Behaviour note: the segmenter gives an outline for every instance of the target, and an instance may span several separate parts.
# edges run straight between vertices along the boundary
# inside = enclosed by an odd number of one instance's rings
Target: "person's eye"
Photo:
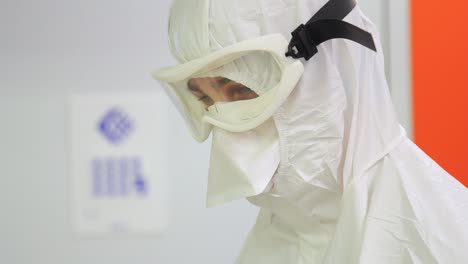
[[[212,100],[209,96],[205,95],[201,97],[197,100],[204,102],[205,103],[213,102],[212,101]]]

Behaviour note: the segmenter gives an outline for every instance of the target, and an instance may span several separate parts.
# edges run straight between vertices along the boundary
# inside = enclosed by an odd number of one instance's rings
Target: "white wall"
[[[369,17],[379,28],[386,61],[386,72],[395,107],[401,123],[406,130],[411,138],[413,133],[412,114],[412,101],[410,71],[410,44],[409,21],[409,0],[358,0],[361,7]]]
[[[0,263],[22,264],[37,263],[51,264],[98,263],[102,264],[139,263],[229,263],[235,258],[256,214],[256,209],[244,202],[238,202],[214,209],[204,209],[204,202],[209,144],[200,145],[194,142],[174,108],[170,108],[174,121],[167,125],[172,133],[169,139],[170,192],[171,220],[170,229],[164,237],[86,239],[75,236],[71,230],[70,213],[69,177],[67,173],[66,100],[72,94],[87,91],[147,91],[159,88],[149,75],[149,71],[174,62],[169,54],[164,37],[169,0],[149,1],[97,0],[41,0],[0,0],[0,149]],[[389,64],[392,84],[405,86],[404,70],[397,71],[406,61],[397,54],[403,43],[397,31],[405,26],[405,20],[390,21],[394,16],[387,12],[399,8],[393,5],[389,8],[378,0],[360,0],[363,7],[382,29],[385,49],[392,56]],[[404,98],[404,88],[399,94]]]
[[[0,2],[0,166],[0,263],[17,264],[65,264],[191,263],[219,264],[233,262],[256,216],[256,209],[244,202],[238,202],[210,210],[204,208],[209,144],[200,145],[194,142],[175,109],[170,109],[172,121],[169,125],[170,133],[168,154],[170,161],[170,228],[165,236],[147,237],[91,239],[77,237],[72,231],[67,160],[68,150],[66,130],[66,101],[69,95],[86,91],[144,91],[158,89],[157,83],[151,79],[149,71],[173,63],[164,38],[169,1],[72,0],[15,0]]]

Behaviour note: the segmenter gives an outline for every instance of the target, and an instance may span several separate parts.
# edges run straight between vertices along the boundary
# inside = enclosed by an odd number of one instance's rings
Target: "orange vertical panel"
[[[433,1],[423,0],[412,0],[411,4],[413,71],[414,134],[416,143],[446,170],[468,186],[468,0]]]

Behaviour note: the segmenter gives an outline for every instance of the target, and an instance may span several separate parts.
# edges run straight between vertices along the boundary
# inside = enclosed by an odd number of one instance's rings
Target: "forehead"
[[[199,92],[206,89],[213,88],[217,88],[215,89],[221,88],[230,82],[233,82],[229,79],[224,77],[207,77],[203,78],[194,78],[190,79],[187,83],[187,86],[190,91]]]

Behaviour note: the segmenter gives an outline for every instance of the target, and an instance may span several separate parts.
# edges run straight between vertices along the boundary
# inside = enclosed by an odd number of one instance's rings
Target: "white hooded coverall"
[[[377,53],[351,41],[340,39],[328,41],[318,46],[319,52],[309,61],[301,61],[304,71],[283,100],[267,99],[271,102],[279,102],[272,113],[264,122],[246,131],[228,131],[215,125],[192,131],[196,139],[203,141],[212,129],[213,135],[208,194],[208,206],[246,197],[252,203],[261,208],[257,221],[250,233],[236,264],[411,264],[468,264],[468,190],[408,139],[395,114],[384,73],[384,60],[376,26],[356,6],[344,20],[371,33],[376,43]],[[236,44],[272,34],[279,34],[288,41],[291,31],[314,15],[327,1],[321,0],[175,0],[172,7],[169,29],[171,49],[181,64],[197,63],[203,58]],[[267,70],[272,61],[260,59],[247,59],[241,63],[227,61],[213,65],[206,71],[193,71],[182,79],[197,76],[227,76],[254,89],[261,97],[270,80],[280,81],[276,70]],[[182,105],[180,95],[172,92],[183,71],[176,66],[165,73],[154,73],[155,78],[166,84],[172,98],[185,115],[195,108]]]

